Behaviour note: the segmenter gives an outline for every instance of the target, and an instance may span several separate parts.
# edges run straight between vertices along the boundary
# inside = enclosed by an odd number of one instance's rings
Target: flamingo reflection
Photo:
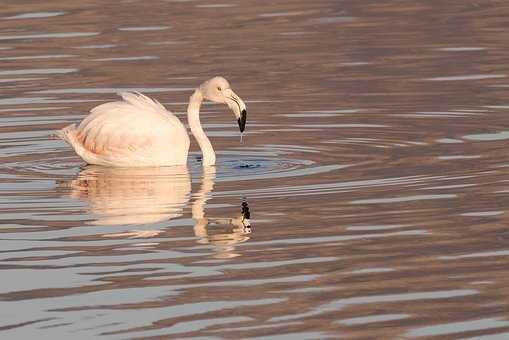
[[[178,218],[184,214],[184,209],[191,199],[191,206],[192,216],[195,222],[193,230],[199,244],[214,244],[216,252],[215,257],[222,258],[239,256],[234,251],[236,244],[247,241],[251,232],[249,205],[246,200],[242,201],[240,212],[236,217],[215,218],[207,217],[205,213],[207,201],[211,198],[216,176],[216,167],[204,167],[201,186],[198,192],[191,197],[191,177],[186,166],[143,168],[116,168],[96,166],[87,166],[78,174],[77,178],[70,182],[71,192],[71,197],[86,201],[89,207],[90,212],[95,218],[88,223],[95,225],[136,225],[151,224]],[[150,230],[133,229],[125,232],[104,234],[103,237],[114,238],[149,238],[158,236],[165,231],[160,229]]]

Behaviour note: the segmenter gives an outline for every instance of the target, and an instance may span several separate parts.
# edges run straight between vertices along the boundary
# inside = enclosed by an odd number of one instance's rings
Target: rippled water
[[[5,1],[0,8],[0,320],[0,337],[8,339],[172,338],[393,339],[421,337],[504,339],[509,337],[507,273],[509,189],[507,30],[508,4],[502,1],[251,1],[48,1],[15,1]],[[226,107],[206,104],[201,117],[219,155],[216,170],[203,172],[194,140],[188,167],[135,169],[110,169],[84,165],[65,143],[54,138],[55,130],[82,119],[93,106],[113,99],[119,90],[137,90],[154,97],[185,121],[186,102],[193,88],[213,75],[225,75],[249,107],[247,134],[240,145],[237,125]],[[245,202],[251,214],[250,225],[243,219],[241,203]]]

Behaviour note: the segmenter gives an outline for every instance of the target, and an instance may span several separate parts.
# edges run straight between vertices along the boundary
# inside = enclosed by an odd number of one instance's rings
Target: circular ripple
[[[318,165],[309,160],[295,159],[288,158],[286,159],[275,159],[258,157],[254,158],[234,159],[225,157],[221,157],[217,160],[216,167],[217,171],[216,176],[216,181],[236,181],[269,179],[309,175],[331,171],[346,167],[345,165]],[[188,164],[193,175],[193,177],[198,176],[201,171],[201,160],[194,158]]]
[[[3,164],[0,169],[3,176],[8,174],[13,177],[26,178],[42,178],[71,177],[76,175],[84,164],[77,158],[73,156],[64,156],[52,154],[53,155],[37,155],[33,158],[28,160],[22,159]]]
[[[222,156],[217,159],[216,170],[216,181],[235,181],[268,179],[309,175],[331,171],[345,167],[340,165],[319,165],[309,160],[287,158],[283,159],[275,159],[267,157],[257,157],[240,159],[233,156]],[[63,153],[38,154],[31,157],[21,158],[2,165],[0,169],[2,177],[33,178],[60,178],[75,177],[86,165],[78,157],[67,152]],[[199,179],[202,171],[202,165],[200,157],[190,156],[188,164],[188,168],[194,178]]]

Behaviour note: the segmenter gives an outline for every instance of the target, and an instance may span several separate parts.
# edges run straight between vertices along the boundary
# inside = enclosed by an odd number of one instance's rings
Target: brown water
[[[302,1],[227,0],[223,1],[10,1],[0,5],[0,337],[5,339],[178,338],[356,339],[451,338],[509,339],[508,289],[509,131],[508,27],[509,5],[503,1]],[[224,75],[248,104],[247,134],[240,145],[238,129],[226,107],[206,104],[201,117],[218,153],[217,171],[202,173],[194,140],[188,168],[132,169],[87,168],[64,142],[50,138],[55,130],[84,117],[92,106],[115,99],[115,92],[129,88],[153,96],[174,112],[183,113],[192,89],[213,75]],[[251,229],[241,222],[241,204],[245,199],[251,212]]]

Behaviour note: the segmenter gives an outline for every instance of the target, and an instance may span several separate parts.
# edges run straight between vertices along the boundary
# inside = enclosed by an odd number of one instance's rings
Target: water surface
[[[506,282],[509,251],[506,212],[509,208],[508,104],[507,29],[508,6],[502,1],[319,1],[163,1],[76,2],[56,1],[8,1],[0,7],[0,240],[0,338],[124,339],[145,338],[389,339],[412,338],[508,338],[509,291]],[[196,142],[192,142],[188,167],[133,169],[108,169],[86,166],[65,143],[54,138],[55,130],[80,121],[93,106],[114,99],[117,91],[134,90],[152,95],[185,122],[186,103],[194,87],[215,74],[227,77],[249,108],[247,131],[242,145],[234,117],[221,105],[204,104],[201,118],[219,156],[215,170],[202,171]],[[249,206],[250,225],[243,220],[242,204]]]

